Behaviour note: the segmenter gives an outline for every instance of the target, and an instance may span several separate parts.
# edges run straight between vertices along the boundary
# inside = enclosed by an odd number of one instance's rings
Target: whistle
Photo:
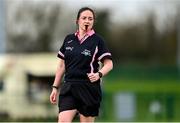
[[[85,25],[85,30],[89,29],[88,28],[88,25]]]

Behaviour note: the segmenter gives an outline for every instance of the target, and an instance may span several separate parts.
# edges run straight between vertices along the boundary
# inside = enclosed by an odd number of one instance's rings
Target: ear
[[[76,20],[76,24],[78,24],[78,20]]]

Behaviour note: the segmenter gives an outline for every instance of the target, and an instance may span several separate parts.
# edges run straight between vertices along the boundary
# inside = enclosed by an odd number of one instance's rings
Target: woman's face
[[[87,10],[83,11],[80,15],[79,20],[77,20],[78,26],[79,24],[79,29],[84,31],[88,31],[92,29],[94,23],[94,19],[93,14],[91,11]]]

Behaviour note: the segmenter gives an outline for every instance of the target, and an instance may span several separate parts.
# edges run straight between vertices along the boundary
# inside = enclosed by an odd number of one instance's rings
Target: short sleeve
[[[103,62],[105,58],[106,59],[111,59],[112,61],[112,56],[105,44],[103,40],[100,40],[98,44],[98,51],[97,55],[98,61],[99,61]]]
[[[57,57],[63,59],[64,61],[65,57],[64,58],[65,50],[65,42],[66,38],[65,38],[63,43],[61,47],[58,52]]]

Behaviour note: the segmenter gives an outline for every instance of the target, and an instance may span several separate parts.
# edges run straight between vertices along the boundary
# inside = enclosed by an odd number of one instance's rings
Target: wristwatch
[[[98,70],[99,77],[102,78],[103,74],[99,71]]]
[[[58,90],[60,88],[58,86],[54,86],[53,84],[52,88],[54,88]]]

